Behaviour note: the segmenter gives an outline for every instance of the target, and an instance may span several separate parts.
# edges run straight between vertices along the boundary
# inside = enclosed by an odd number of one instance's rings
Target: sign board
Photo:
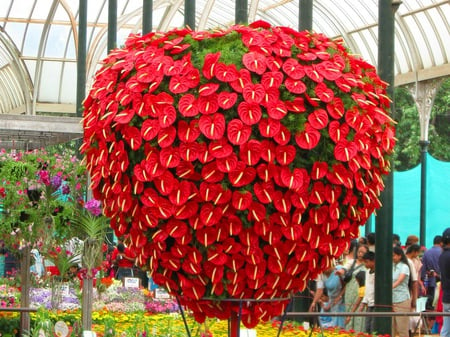
[[[256,337],[257,335],[257,334],[255,329],[240,329],[240,336],[243,337]]]
[[[68,284],[62,284],[61,287],[61,294],[64,296],[69,296],[70,294],[70,288]]]
[[[129,277],[125,277],[124,280],[124,287],[127,288],[139,288],[140,286],[140,278]]]
[[[165,289],[161,288],[156,288],[155,291],[155,299],[170,299],[171,297]]]
[[[54,330],[56,336],[61,337],[67,337],[69,333],[69,330],[67,324],[63,321],[58,321],[55,323]]]
[[[96,337],[96,333],[93,331],[83,331],[83,337]]]

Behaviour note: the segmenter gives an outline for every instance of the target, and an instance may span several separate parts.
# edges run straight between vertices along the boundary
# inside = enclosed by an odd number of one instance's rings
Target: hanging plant
[[[97,74],[92,88],[84,104],[84,142],[82,146],[91,175],[94,197],[101,201],[117,235],[129,234],[139,261],[148,264],[154,281],[165,288],[191,310],[199,322],[207,316],[225,318],[239,310],[239,304],[225,299],[256,299],[243,307],[242,322],[249,327],[282,313],[292,293],[306,288],[307,282],[329,266],[333,258],[341,255],[351,239],[357,237],[359,228],[380,204],[378,197],[384,186],[382,176],[390,172],[388,157],[394,148],[394,124],[388,113],[389,101],[386,95],[386,85],[377,75],[373,66],[350,54],[340,41],[334,41],[320,34],[303,32],[258,22],[248,26],[235,25],[228,29],[208,32],[195,32],[185,29],[131,36],[123,48],[112,51]]]

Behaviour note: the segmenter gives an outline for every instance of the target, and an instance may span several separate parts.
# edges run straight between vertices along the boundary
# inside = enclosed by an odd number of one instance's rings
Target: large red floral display
[[[141,263],[149,266],[153,280],[174,295],[202,321],[206,316],[228,318],[233,311],[242,310],[242,322],[249,327],[283,312],[292,293],[304,289],[308,280],[315,277],[348,247],[349,240],[356,237],[360,226],[380,204],[378,197],[383,188],[382,176],[390,171],[388,157],[394,148],[394,126],[388,112],[389,104],[386,88],[373,67],[347,51],[343,45],[320,34],[303,32],[258,22],[248,26],[237,25],[225,30],[197,32],[186,29],[129,37],[124,47],[111,52],[96,75],[92,88],[84,104],[84,142],[81,149],[86,156],[95,198],[100,199],[117,235],[128,234]],[[239,303],[231,299],[253,299],[239,309]]]

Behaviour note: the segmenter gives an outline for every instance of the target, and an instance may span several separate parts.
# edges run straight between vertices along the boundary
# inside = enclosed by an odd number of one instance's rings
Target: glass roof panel
[[[73,96],[73,91],[76,90],[76,84],[72,74],[76,74],[77,66],[76,62],[64,62],[63,75],[61,80],[60,101],[62,102],[75,104],[76,100],[74,94]]]
[[[36,24],[30,23],[27,30],[23,46],[22,55],[25,56],[37,56],[37,53],[39,49],[39,45],[44,25],[42,24]]]
[[[45,61],[42,65],[42,73],[38,101],[45,102],[58,102],[58,96],[60,88],[60,78],[62,66],[62,62],[50,61]]]
[[[67,38],[70,32],[71,27],[66,25],[65,26],[53,24],[50,28],[47,43],[45,50],[45,57],[52,57],[63,58],[65,55],[65,47],[67,42]]]

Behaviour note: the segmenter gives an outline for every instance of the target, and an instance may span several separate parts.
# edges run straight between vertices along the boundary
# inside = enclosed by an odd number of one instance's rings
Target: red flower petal
[[[308,122],[309,122],[311,126],[318,130],[325,128],[328,124],[328,113],[323,109],[315,109],[312,113],[308,115]]]
[[[338,121],[332,121],[331,123],[330,121],[328,128],[328,132],[330,136],[331,139],[336,143],[345,138],[346,138],[350,130],[349,126],[345,123],[341,125]]]
[[[197,115],[198,113],[198,106],[196,98],[192,95],[190,94],[186,94],[181,97],[178,103],[178,107],[179,111],[183,116],[188,117],[193,117]]]
[[[217,167],[217,165],[215,161],[212,162],[207,164],[202,167],[201,174],[203,179],[208,182],[215,183],[223,180],[224,176],[224,175]]]
[[[227,173],[235,169],[237,165],[238,161],[238,159],[235,153],[232,153],[226,157],[217,159],[216,161],[217,165],[217,168],[222,172]]]
[[[353,142],[348,141],[345,139],[339,140],[336,144],[334,151],[334,155],[336,159],[342,161],[347,162],[356,156],[358,150],[356,144]]]
[[[161,129],[158,133],[158,143],[161,148],[163,148],[168,147],[172,145],[176,137],[176,130],[175,128],[172,124],[171,126]]]
[[[309,150],[314,148],[318,143],[321,137],[320,133],[314,128],[307,123],[305,123],[305,130],[295,135],[295,139],[296,143],[300,148]]]
[[[239,78],[234,81],[230,82],[231,87],[232,87],[235,92],[242,93],[245,86],[252,83],[251,75],[249,71],[247,69],[243,68],[239,70]]]
[[[172,106],[166,106],[162,111],[158,118],[160,125],[163,128],[165,128],[171,125],[175,122],[176,118],[176,111],[174,107]]]
[[[127,143],[128,143],[132,150],[136,150],[140,147],[142,143],[142,139],[140,130],[139,129],[135,127],[125,126],[122,131],[123,138],[124,138]]]
[[[221,139],[213,141],[210,143],[208,149],[211,155],[215,158],[225,158],[229,156],[233,152],[233,148],[232,147],[225,138],[221,138]]]
[[[240,148],[239,154],[241,161],[245,163],[248,166],[254,166],[257,164],[261,157],[262,148],[261,147],[261,143],[258,141],[253,139],[241,145]]]
[[[251,192],[247,191],[245,191],[235,190],[232,195],[232,204],[235,209],[240,210],[247,210],[250,205],[252,201],[252,196]]]
[[[158,120],[150,118],[147,119],[143,121],[141,128],[141,135],[143,139],[148,141],[151,140],[156,137],[159,132],[160,128],[160,124]]]
[[[194,119],[189,122],[189,124],[184,120],[180,120],[178,123],[178,138],[183,142],[189,142],[187,143],[195,142],[196,139],[200,136],[201,132],[198,125],[198,120]]]
[[[276,71],[270,71],[272,72],[267,72],[262,75],[261,82],[265,89],[272,88],[279,88],[283,81],[283,76],[282,72]]]
[[[295,94],[301,94],[305,92],[306,90],[306,86],[304,82],[300,80],[295,80],[291,78],[287,78],[285,81],[285,85],[287,90],[292,93]]]
[[[291,78],[295,80],[299,80],[305,76],[305,73],[304,66],[300,64],[299,63],[296,59],[290,58],[283,63],[282,68],[285,73]]]
[[[265,90],[263,85],[261,84],[248,84],[250,85],[246,85],[243,89],[243,97],[246,102],[251,103],[260,103],[263,99],[265,94]]]
[[[238,163],[235,170],[230,171],[228,175],[230,181],[233,186],[237,187],[241,187],[246,185],[252,182],[256,176],[256,170],[252,167],[246,167],[244,163],[242,162],[238,162]]]
[[[220,108],[225,109],[223,110],[230,109],[236,102],[237,98],[237,94],[233,92],[232,92],[222,91],[224,92],[220,92],[217,101],[218,99],[218,104]]]
[[[215,68],[215,75],[218,80],[224,82],[231,82],[237,80],[239,76],[239,73],[236,67],[237,66],[233,64],[227,65],[222,63],[218,63]]]
[[[177,148],[168,147],[161,149],[160,156],[160,161],[163,166],[167,168],[173,168],[178,166],[180,162],[180,158],[179,149]]]
[[[244,123],[248,125],[252,125],[258,123],[261,118],[262,114],[261,110],[260,105],[255,103],[241,102],[238,107],[238,113],[241,119]]]
[[[261,75],[265,72],[266,68],[266,60],[264,56],[262,54],[254,52],[249,52],[245,54],[244,54],[242,58],[242,61],[244,65],[249,71],[254,72],[260,75]]]
[[[292,145],[280,145],[276,147],[275,156],[276,154],[276,159],[280,165],[288,165],[295,159],[296,153],[296,148]]]
[[[207,83],[202,85],[201,85],[198,91],[199,96],[206,96],[210,95],[214,93],[218,90],[219,86],[219,84],[215,83]]]
[[[323,81],[323,76],[319,74],[319,73],[314,65],[310,65],[312,66],[305,66],[304,69],[307,76],[314,81],[318,83],[324,82]]]
[[[315,88],[315,93],[318,98],[323,102],[328,103],[332,101],[334,97],[334,93],[333,90],[332,90],[326,86],[326,84],[322,82],[322,83],[317,84]]]
[[[339,65],[333,62],[329,61],[325,61],[316,65],[316,69],[318,73],[326,79],[330,81],[334,81],[340,77],[342,76],[342,69],[340,69]]]
[[[225,129],[226,124],[224,115],[217,113],[210,115],[202,115],[199,120],[199,127],[203,135],[210,139],[220,139],[224,135]]]
[[[281,124],[278,119],[268,118],[263,118],[258,124],[258,128],[262,136],[265,137],[271,138],[273,137],[279,132]],[[271,115],[269,112],[269,116]]]
[[[217,64],[221,54],[222,53],[218,52],[216,53],[211,53],[206,55],[204,59],[204,63],[203,67],[202,72],[205,78],[210,79],[212,79],[215,73],[215,68]]]
[[[198,143],[192,142],[190,143],[180,143],[179,148],[179,152],[180,158],[186,161],[192,162],[198,159],[199,151]]]
[[[246,143],[249,138],[251,134],[251,127],[248,125],[244,124],[241,120],[237,119],[233,119],[228,123],[227,130],[227,137],[230,142],[235,145],[240,145]]]
[[[291,138],[291,134],[289,130],[282,124],[281,124],[279,132],[273,137],[276,142],[280,145],[285,145],[289,142]]]
[[[218,96],[216,93],[206,96],[200,96],[197,103],[198,109],[202,114],[210,115],[218,111],[219,106],[218,101]]]

